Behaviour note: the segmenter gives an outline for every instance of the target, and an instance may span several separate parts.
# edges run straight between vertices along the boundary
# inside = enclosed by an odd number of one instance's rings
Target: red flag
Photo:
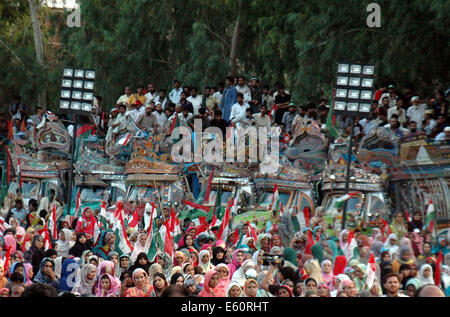
[[[9,148],[6,145],[6,150],[7,166],[7,183],[10,184],[11,180],[11,170],[10,172],[11,165],[11,161]]]
[[[132,252],[133,250],[133,246],[128,239],[127,234],[125,229],[123,217],[121,212],[118,214],[122,229],[123,238],[124,238],[126,243],[130,249]]]
[[[315,244],[312,234],[311,230],[308,230],[308,237],[307,242],[305,248],[305,254],[310,254],[312,255],[311,247]]]
[[[5,255],[4,270],[4,274],[6,275],[8,271],[10,257],[11,251],[11,245],[10,248],[9,246]]]
[[[165,226],[166,226],[166,230],[164,246],[164,252],[167,252],[172,258],[173,256],[173,243],[171,235],[169,230],[169,226],[168,221],[166,221]]]
[[[178,114],[176,111],[174,114],[174,118],[171,125],[170,129],[170,133],[172,133],[172,132],[175,127],[175,125],[178,120]]]
[[[222,237],[223,233],[225,229],[229,224],[230,218],[231,208],[234,204],[234,200],[232,200],[231,203],[228,203],[225,213],[224,217],[221,224],[217,238],[219,240],[223,240]]]
[[[203,210],[208,213],[210,212],[211,208],[206,206],[201,205],[196,203],[185,200],[183,200],[183,203],[193,208]]]
[[[409,222],[413,221],[412,220],[408,211],[405,211],[406,220]]]
[[[174,211],[173,207],[171,208],[170,223],[170,233],[173,234],[175,230],[176,215]]]
[[[118,217],[119,215],[120,214],[121,214],[123,209],[123,205],[121,201],[118,201],[116,205],[116,209],[114,213],[114,217]]]
[[[138,209],[137,207],[132,216],[132,219],[130,223],[129,222],[129,227],[133,227],[132,228],[136,227],[136,226],[139,222],[139,216]]]
[[[27,233],[25,236],[23,243],[22,241],[21,251],[24,252],[26,251],[26,246],[27,242],[31,241],[30,235]]]
[[[247,237],[252,237],[254,241],[255,244],[257,240],[257,236],[256,233],[253,228],[250,224],[249,221],[247,221],[248,231]]]
[[[52,220],[53,228],[51,228],[52,232],[53,239],[56,240],[58,239],[57,225],[56,222],[56,203],[53,207],[52,212]]]
[[[215,168],[214,166],[213,169],[209,177],[207,186],[204,199],[204,203],[208,203],[209,202],[209,198],[211,187],[212,179],[214,174]]]
[[[441,283],[441,275],[440,268],[443,258],[442,251],[440,251],[438,257],[437,261],[436,262],[434,276],[435,285],[439,287],[440,287]]]
[[[348,246],[352,245],[351,244],[352,239],[353,241],[354,236],[354,232],[356,229],[356,228],[354,229],[349,231],[348,242]]]
[[[43,228],[42,232],[44,236],[44,245],[46,250],[48,249],[52,249],[52,247],[50,237],[48,230],[48,227],[46,222],[44,229]]]
[[[13,139],[13,123],[12,119],[8,121],[8,138],[9,140]]]
[[[384,218],[381,218],[382,224],[383,222],[383,227],[380,227],[380,228],[383,233],[384,235],[384,233],[387,229],[389,236],[392,232],[387,222]]]
[[[202,217],[198,217],[200,224],[199,226],[195,227],[196,237],[201,233],[207,231],[209,227],[207,222],[206,220],[206,216],[200,216]]]
[[[75,217],[78,217],[78,215],[81,203],[81,197],[80,199],[81,193],[81,189],[80,189],[77,194],[76,208],[75,211]]]
[[[308,227],[310,226],[309,215],[309,210],[310,210],[308,206],[303,209],[303,213],[305,221],[306,226]]]
[[[280,218],[282,216],[284,211],[283,208],[283,203],[281,203],[280,206]]]
[[[236,228],[233,234],[233,245],[236,245],[239,240],[239,228]]]
[[[154,209],[155,211],[156,207],[154,203],[155,202],[151,202],[152,206],[151,217],[150,224],[147,230],[148,230],[148,235],[150,235],[152,231],[153,217]]]

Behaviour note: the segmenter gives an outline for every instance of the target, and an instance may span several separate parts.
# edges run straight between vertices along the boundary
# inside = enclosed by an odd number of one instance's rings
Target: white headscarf
[[[82,267],[82,268],[78,273],[74,288],[72,289],[72,293],[78,293],[81,295],[93,295],[92,290],[95,280],[95,278],[91,280],[88,280],[87,277],[88,274],[93,271],[95,272],[96,270],[95,266],[92,264],[87,264]]]
[[[244,261],[239,269],[235,271],[232,277],[231,282],[236,282],[239,286],[244,287],[244,285],[247,279],[246,272],[251,269],[254,269],[255,265],[254,261],[251,259],[249,259]]]
[[[352,259],[353,255],[353,251],[356,246],[357,248],[357,244],[356,239],[352,239],[349,244],[347,240],[347,242],[343,242],[343,236],[350,233],[349,230],[345,229],[343,230],[342,230],[340,234],[339,239],[340,246],[344,254],[347,259],[347,261],[350,261]]]
[[[147,253],[148,250],[150,246],[151,241],[151,237],[149,236],[147,236],[147,238],[144,244],[143,245],[140,241],[140,237],[144,235],[146,235],[147,234],[143,232],[138,234],[137,239],[133,247],[133,250],[131,254],[130,258],[133,263],[136,261],[138,255],[143,252],[143,253]]]
[[[65,241],[59,240],[56,241],[57,247],[57,252],[58,256],[68,257],[68,253],[70,249],[75,243],[72,239],[73,233],[68,229],[65,228],[60,231],[64,234],[65,238]]]
[[[398,252],[399,248],[398,243],[398,236],[395,234],[393,233],[389,235],[384,245],[384,248],[388,250],[391,255],[392,258],[394,258]],[[390,244],[390,240],[394,238],[397,242],[397,244]]]
[[[231,282],[228,287],[226,293],[226,297],[230,297],[229,295],[229,291],[230,291],[232,287],[237,286],[241,291],[241,296],[243,293],[242,287],[238,284],[234,282]]]
[[[199,254],[199,266],[201,266],[203,270],[203,272],[206,272],[210,270],[214,269],[214,267],[211,263],[211,256],[208,250],[201,250]],[[208,255],[209,259],[207,263],[203,263],[202,260],[202,259],[204,255]]]
[[[418,278],[421,283],[421,286],[427,285],[431,284],[432,285],[436,284],[434,283],[433,274],[433,270],[430,264],[423,264],[420,268],[419,274],[419,278]],[[424,277],[424,272],[426,268],[429,268],[431,271],[431,273],[429,277],[427,278]]]

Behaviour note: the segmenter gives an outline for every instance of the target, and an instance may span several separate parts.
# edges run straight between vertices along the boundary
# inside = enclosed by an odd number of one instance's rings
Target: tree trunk
[[[238,14],[236,20],[232,39],[229,63],[230,61],[230,70],[229,75],[234,75],[236,74],[237,66],[237,55],[239,43],[240,24],[241,12],[242,1],[240,1]]]
[[[45,67],[44,60],[44,55],[43,46],[40,28],[35,0],[28,0],[31,17],[34,35],[34,38],[36,54],[38,64],[43,68]],[[38,105],[42,107],[46,108],[46,83],[40,91],[38,95]]]

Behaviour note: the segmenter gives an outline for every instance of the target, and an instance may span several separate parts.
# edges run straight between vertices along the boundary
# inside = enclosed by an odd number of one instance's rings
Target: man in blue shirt
[[[21,226],[25,225],[26,221],[26,217],[27,213],[25,209],[23,208],[23,204],[21,199],[17,199],[15,202],[15,207],[11,209],[11,211],[9,215],[8,216],[8,221],[11,216],[12,216],[18,220],[20,226]]]
[[[236,104],[237,100],[237,93],[238,93],[236,89],[233,85],[234,80],[233,77],[229,76],[227,77],[226,78],[226,86],[224,90],[220,105],[220,109],[222,110],[223,115],[223,119],[228,122],[230,119],[231,110],[234,104]]]

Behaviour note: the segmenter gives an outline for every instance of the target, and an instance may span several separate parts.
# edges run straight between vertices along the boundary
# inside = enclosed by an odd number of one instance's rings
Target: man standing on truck
[[[52,213],[54,206],[56,206],[56,222],[60,218],[64,211],[64,207],[65,205],[63,201],[57,197],[56,198],[56,193],[54,189],[50,189],[50,193],[49,197],[43,197],[40,202],[38,210],[39,213],[41,210],[45,210],[49,213]]]

